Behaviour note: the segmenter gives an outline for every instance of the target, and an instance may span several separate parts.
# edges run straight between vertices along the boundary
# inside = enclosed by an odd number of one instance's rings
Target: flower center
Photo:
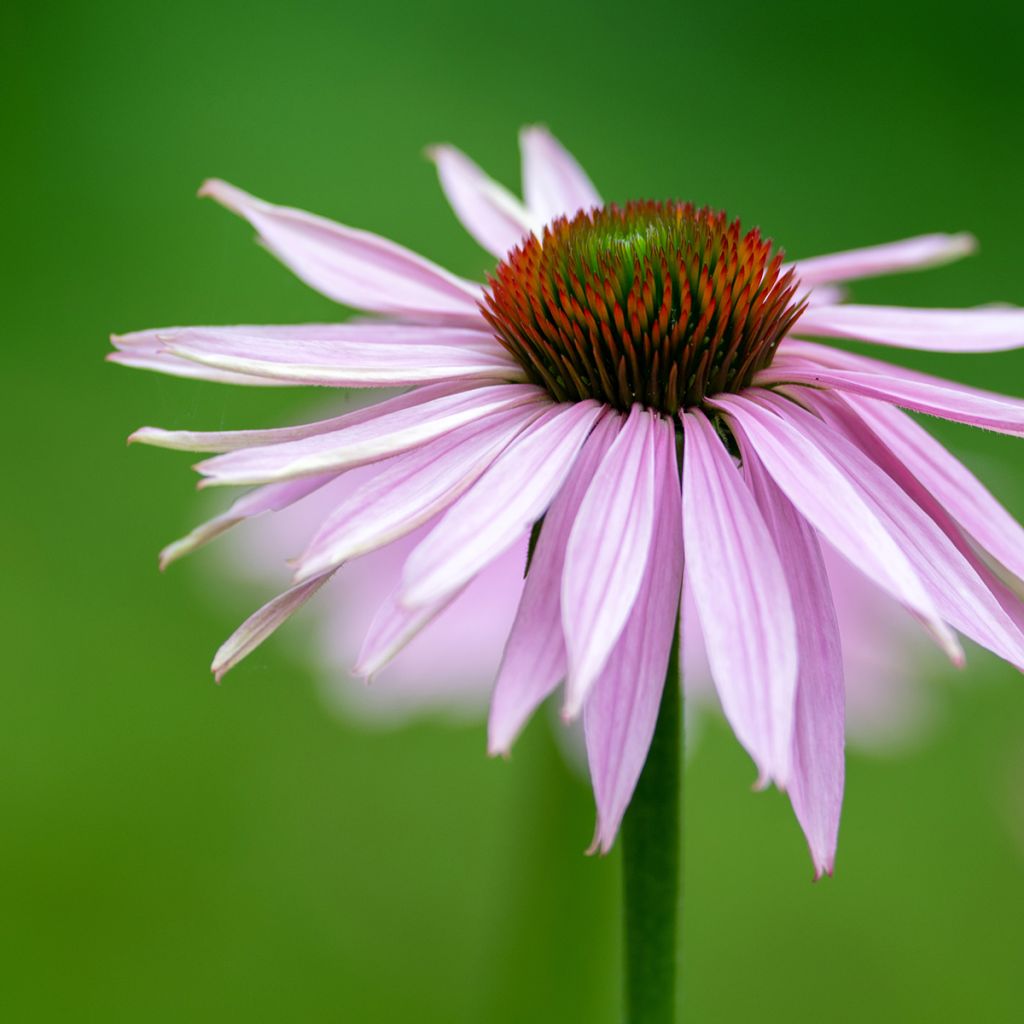
[[[593,398],[624,411],[636,403],[670,414],[702,403],[706,396],[746,388],[755,373],[770,364],[777,346],[804,308],[793,300],[799,284],[792,269],[782,273],[782,254],[755,229],[743,234],[738,221],[727,222],[726,214],[686,203],[645,201],[595,209],[551,222],[540,237],[530,236],[510,252],[491,277],[482,311],[501,341],[533,380],[560,402]]]

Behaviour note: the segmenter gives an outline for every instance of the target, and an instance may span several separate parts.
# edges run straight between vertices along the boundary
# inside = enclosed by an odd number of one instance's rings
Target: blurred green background
[[[856,299],[930,305],[1024,300],[1022,146],[1024,9],[1019,3],[846,5],[533,2],[487,4],[51,3],[12,2],[0,14],[3,138],[3,426],[8,448],[3,523],[2,623],[0,1018],[11,1021],[615,1021],[618,1016],[618,857],[584,858],[593,823],[589,790],[565,769],[541,715],[507,764],[485,759],[483,727],[426,722],[387,733],[344,724],[326,710],[309,670],[273,640],[217,689],[207,674],[208,657],[253,602],[252,592],[218,604],[202,593],[208,577],[194,562],[158,575],[155,552],[199,515],[186,458],[123,446],[134,426],[258,425],[306,415],[308,395],[199,385],[103,364],[108,332],[182,323],[329,320],[338,313],[251,243],[251,229],[193,193],[206,175],[391,236],[470,276],[488,264],[448,212],[421,147],[441,139],[458,143],[509,185],[517,186],[516,128],[543,120],[575,151],[608,198],[679,196],[726,207],[804,256],[934,230],[974,229],[981,255],[950,269],[857,285]],[[933,682],[940,719],[927,741],[885,758],[851,752],[837,876],[815,885],[801,835],[783,797],[750,794],[753,767],[721,723],[706,729],[689,769],[686,796],[688,1018],[693,1021],[1017,1020],[1024,988],[1024,690],[1013,669],[977,654],[963,678]],[[1019,516],[1024,511],[1020,448],[1008,438],[937,428]],[[1024,355],[903,358],[907,362],[1021,396]]]

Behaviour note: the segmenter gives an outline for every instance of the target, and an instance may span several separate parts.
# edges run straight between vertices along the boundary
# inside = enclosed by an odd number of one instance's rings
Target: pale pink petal
[[[478,285],[461,279],[399,245],[371,233],[348,227],[305,212],[264,202],[223,181],[211,180],[202,185],[199,195],[211,197],[249,221],[259,233],[264,244],[302,280],[334,301],[365,310],[404,316],[453,318],[456,322],[480,323],[477,304],[483,293]]]
[[[384,463],[380,471],[358,488],[322,524],[296,567],[296,581],[308,578],[396,540],[429,521],[455,502],[479,477],[495,459],[542,411],[539,406],[527,406],[491,417],[485,426],[472,424]]]
[[[977,246],[976,240],[968,233],[953,234],[931,234],[885,244],[799,260],[792,264],[802,284],[812,285],[870,277],[937,266],[972,254]]]
[[[337,477],[333,472],[260,487],[244,495],[233,503],[226,511],[196,527],[185,536],[166,546],[160,553],[160,569],[165,569],[169,564],[199,548],[244,520],[269,512],[277,512],[299,501]]]
[[[446,383],[425,386],[395,397],[366,406],[326,420],[280,428],[225,431],[192,431],[145,427],[140,428],[128,438],[128,443],[142,443],[163,448],[196,452],[227,452],[250,448],[260,448],[312,437],[345,429],[397,412],[425,405],[443,397],[468,393],[467,385]]]
[[[449,509],[438,525],[411,555],[404,570],[402,602],[410,608],[432,604],[465,585],[481,569],[504,551],[540,518],[562,485],[590,431],[603,410],[599,403],[589,401],[555,406],[529,427],[489,468],[468,493]]]
[[[564,484],[545,515],[513,627],[508,638],[494,690],[489,720],[489,752],[494,754],[507,752],[521,729],[536,708],[566,676],[567,664],[561,612],[561,587],[567,541],[580,505],[601,460],[619,432],[622,420],[618,414],[609,413],[599,421],[590,435]]]
[[[572,216],[579,211],[602,206],[603,201],[588,177],[575,159],[547,129],[541,126],[529,126],[520,131],[520,146],[522,157],[523,192],[526,204],[536,229],[560,216]]]
[[[888,402],[941,418],[980,427],[1015,436],[1024,436],[1024,401],[983,391],[891,366],[887,375],[844,369],[802,367],[778,364],[768,368],[755,376],[755,384],[765,386],[790,383],[825,389],[830,388]]]
[[[578,715],[589,691],[604,666],[625,625],[638,594],[652,542],[656,511],[655,425],[660,417],[635,404],[599,467],[581,505],[568,540],[562,584],[561,607],[568,661],[564,714],[568,719]]]
[[[862,496],[843,471],[793,422],[741,395],[719,395],[712,403],[728,412],[734,432],[746,437],[776,483],[811,525],[847,559],[908,608],[917,614],[953,660],[961,663],[963,656],[959,644],[941,619],[931,595],[879,513]]]
[[[792,330],[794,334],[857,340],[904,348],[944,352],[996,352],[1024,347],[1024,309],[915,309],[896,307],[853,305],[816,305],[804,311]]]
[[[798,668],[789,793],[796,816],[806,836],[817,876],[833,871],[844,785],[844,677],[840,633],[829,580],[817,536],[770,477],[748,444],[743,451],[744,473],[783,563],[796,622]]]
[[[483,172],[477,165],[458,149],[449,145],[438,145],[428,149],[428,154],[436,165],[443,190],[461,223],[483,248],[500,260],[527,235],[531,233],[532,227],[528,211],[518,198]]]
[[[545,392],[531,385],[510,384],[479,387],[384,414],[344,428],[266,447],[248,448],[223,454],[199,463],[195,468],[206,477],[205,485],[260,484],[363,465],[411,450],[467,424],[483,421],[486,416],[522,405],[549,402]]]
[[[316,593],[330,577],[328,573],[291,588],[273,599],[250,616],[221,646],[216,653],[211,668],[217,681],[257,647]]]
[[[666,679],[679,606],[683,567],[680,490],[674,426],[660,417],[655,427],[657,498],[656,522],[652,550],[637,598],[618,640],[587,699],[583,716],[589,767],[598,813],[594,845],[606,853],[611,847],[646,760],[658,715],[664,685],[680,686],[678,678]]]
[[[819,285],[809,288],[801,288],[796,297],[796,302],[804,302],[808,307],[824,305],[832,306],[843,302],[846,296],[846,291],[841,286]]]
[[[783,789],[789,780],[797,677],[796,627],[789,589],[776,547],[751,493],[712,424],[701,411],[683,414],[685,442],[683,461],[683,520],[687,570],[715,684],[726,716],[738,738],[755,761],[762,781],[773,780]]]
[[[954,628],[1014,664],[1024,667],[1024,637],[977,570],[977,562],[943,508],[904,467],[880,438],[845,406],[824,395],[820,401],[811,396],[810,404],[827,422],[781,398],[773,396],[764,400],[776,408],[786,404],[785,414],[828,455],[880,515],[928,589],[940,614]],[[944,531],[940,521],[946,521],[948,533]]]
[[[1024,529],[975,476],[957,459],[907,414],[885,403],[846,394],[844,399],[896,455],[899,460],[950,513],[984,550],[1020,579],[1024,579]]]
[[[371,679],[384,668],[423,630],[447,608],[465,590],[465,585],[437,600],[411,609],[401,602],[401,586],[395,588],[383,602],[368,629],[355,665],[352,670],[355,676]],[[457,656],[458,648],[454,647],[450,656]]]
[[[299,384],[341,387],[399,387],[454,380],[525,380],[523,370],[496,344],[490,353],[477,348],[446,344],[390,344],[385,342],[313,339],[290,340],[262,339],[254,337],[206,335],[193,331],[188,336],[167,340],[166,349],[176,356],[218,369]]]

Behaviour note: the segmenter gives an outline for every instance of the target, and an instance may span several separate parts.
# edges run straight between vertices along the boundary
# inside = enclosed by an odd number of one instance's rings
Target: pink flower
[[[1024,403],[805,340],[830,337],[934,351],[992,352],[1024,345],[1024,312],[1013,310],[919,310],[834,304],[836,285],[849,279],[935,264],[970,252],[969,237],[937,235],[785,265],[770,243],[721,214],[674,202],[605,206],[583,171],[544,129],[523,132],[523,203],[449,146],[433,150],[443,186],[463,224],[500,261],[485,288],[374,235],[262,201],[219,181],[202,190],[252,222],[266,247],[324,295],[379,316],[371,323],[155,330],[115,339],[117,362],[229,382],[409,388],[366,409],[291,428],[200,433],[142,428],[134,441],[214,454],[197,465],[204,486],[252,485],[230,509],[163,552],[166,563],[253,514],[283,509],[357,467],[377,467],[330,513],[295,562],[294,585],[250,617],[218,651],[213,669],[220,678],[346,564],[424,529],[367,630],[356,671],[372,676],[532,529],[536,547],[493,691],[489,727],[491,751],[505,751],[538,704],[564,681],[563,715],[582,718],[598,814],[596,846],[611,847],[655,730],[685,571],[722,709],[765,782],[787,789],[819,873],[832,869],[843,788],[844,686],[839,630],[820,542],[827,544],[912,614],[955,663],[963,661],[957,631],[1019,667],[1024,665],[1024,608],[1002,577],[1024,577],[1024,532],[971,473],[898,407],[1019,436],[1024,430]]]

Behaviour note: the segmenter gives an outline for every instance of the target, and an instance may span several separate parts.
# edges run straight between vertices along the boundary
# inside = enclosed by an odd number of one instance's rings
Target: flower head
[[[524,203],[449,146],[433,150],[443,186],[462,222],[499,262],[488,287],[469,282],[380,237],[260,200],[218,181],[202,189],[253,223],[266,246],[313,288],[379,318],[355,324],[179,329],[116,337],[116,362],[235,383],[408,388],[357,412],[288,428],[203,433],[142,428],[134,440],[213,454],[197,466],[205,486],[252,485],[227,511],[164,550],[168,562],[250,516],[281,510],[358,467],[375,467],[325,518],[297,560],[293,586],[247,619],[214,658],[218,677],[238,662],[349,561],[423,530],[364,638],[356,670],[372,676],[461,595],[478,574],[533,531],[533,556],[495,684],[489,726],[491,751],[506,751],[535,707],[564,681],[564,715],[582,716],[598,814],[596,846],[612,845],[653,735],[686,574],[722,708],[765,782],[787,788],[819,873],[832,869],[843,786],[844,688],[840,635],[821,546],[830,547],[909,611],[956,663],[962,660],[957,631],[1024,667],[1024,608],[1009,583],[1024,576],[1024,532],[982,485],[901,408],[1017,435],[1024,433],[1024,403],[804,340],[831,337],[942,351],[992,351],[1024,345],[1024,314],[1016,310],[917,310],[837,304],[835,284],[858,277],[924,266],[963,255],[973,244],[966,236],[937,235],[785,265],[770,243],[719,214],[672,202],[606,206],[577,164],[544,129],[523,132]]]

